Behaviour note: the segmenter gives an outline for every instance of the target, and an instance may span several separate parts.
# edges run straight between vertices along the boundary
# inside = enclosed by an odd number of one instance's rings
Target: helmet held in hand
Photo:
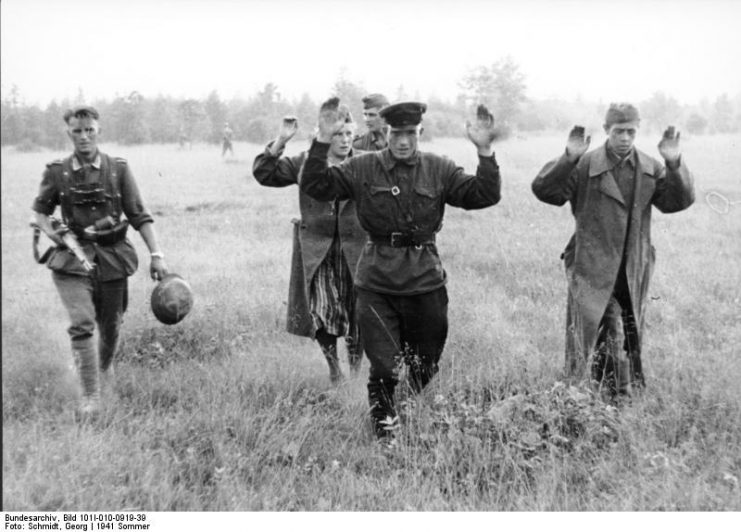
[[[168,325],[176,324],[182,320],[189,312],[193,305],[193,294],[190,286],[179,274],[171,273],[162,278],[153,291],[151,297],[151,308],[156,318],[161,322]]]

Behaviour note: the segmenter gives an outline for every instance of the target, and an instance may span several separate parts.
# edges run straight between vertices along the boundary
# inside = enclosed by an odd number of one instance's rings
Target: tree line
[[[52,101],[44,108],[26,104],[15,85],[1,103],[1,145],[29,151],[40,148],[63,149],[67,142],[61,117],[66,109],[79,104],[93,104],[102,114],[106,140],[123,144],[194,142],[219,143],[225,122],[229,122],[236,140],[263,144],[275,134],[280,119],[289,113],[297,116],[302,127],[298,136],[305,138],[311,134],[320,104],[306,94],[295,100],[284,99],[277,85],[268,83],[252,97],[223,100],[215,89],[203,99],[179,98],[164,95],[148,98],[135,91],[109,100],[87,101],[82,91],[72,100]],[[485,103],[492,109],[504,135],[556,130],[566,131],[577,122],[595,131],[600,129],[607,102],[567,101],[560,99],[533,99],[528,97],[525,76],[513,60],[507,57],[487,66],[474,67],[459,83],[460,92],[453,102],[437,98],[422,98],[419,94],[408,94],[401,85],[395,93],[385,95],[392,101],[423,99],[429,106],[424,119],[425,139],[462,136],[464,122],[478,103]],[[693,135],[741,132],[741,93],[733,97],[723,94],[713,101],[704,100],[694,105],[681,105],[672,96],[657,91],[647,101],[635,102],[641,111],[643,128],[658,131],[670,124]],[[342,72],[333,85],[332,93],[348,104],[362,130],[362,97],[373,90],[350,80]]]

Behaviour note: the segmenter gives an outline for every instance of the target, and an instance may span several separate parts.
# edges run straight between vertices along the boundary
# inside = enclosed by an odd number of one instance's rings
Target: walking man
[[[232,156],[234,155],[232,143],[233,131],[228,122],[225,123],[222,135],[223,139],[222,148],[222,156],[223,158],[228,150]]]
[[[159,281],[168,271],[155,235],[152,217],[145,207],[132,173],[125,159],[112,157],[99,151],[97,144],[100,131],[98,110],[83,105],[64,114],[68,135],[74,146],[74,153],[68,157],[48,164],[44,172],[38,194],[33,204],[37,225],[58,245],[46,261],[63,304],[69,315],[71,323],[68,329],[75,363],[82,384],[82,399],[78,413],[84,418],[96,416],[100,409],[100,379],[109,384],[113,371],[112,362],[117,349],[121,324],[128,300],[127,277],[134,273],[138,265],[137,253],[126,235],[129,224],[138,231],[151,254],[150,273],[152,278]],[[64,237],[69,231],[77,238],[86,262],[81,261],[64,242]],[[61,206],[61,224],[51,217],[57,206]],[[97,347],[93,340],[96,324],[98,335]]]
[[[655,260],[655,250],[651,243],[650,229],[652,206],[667,214],[687,209],[694,201],[693,178],[681,155],[678,132],[669,126],[658,145],[663,164],[633,146],[641,122],[637,108],[629,103],[610,104],[603,127],[608,139],[604,144],[589,152],[590,136],[585,137],[584,127],[575,126],[570,133],[564,154],[545,165],[532,183],[533,193],[543,202],[559,206],[569,202],[576,222],[576,229],[562,256],[568,280],[566,343],[566,375],[580,378],[589,366],[592,379],[612,398],[631,395],[634,387],[646,385],[641,358],[646,298]]]
[[[317,136],[310,148],[300,186],[305,193],[320,201],[351,199],[355,201],[360,224],[368,234],[368,240],[361,253],[355,278],[361,334],[370,364],[368,391],[371,419],[378,438],[387,438],[397,426],[394,393],[399,377],[397,362],[403,359],[409,365],[408,382],[413,391],[420,392],[436,374],[448,332],[446,277],[435,242],[436,233],[440,230],[446,204],[467,209],[481,209],[499,202],[501,188],[499,170],[491,145],[496,136],[493,117],[484,106],[480,106],[476,125],[467,124],[467,136],[477,148],[479,162],[476,174],[471,176],[449,159],[417,150],[425,104],[416,102],[404,102],[384,107],[380,112],[389,127],[388,146],[381,151],[357,155],[336,166],[328,165],[327,156],[332,136],[343,126],[343,111],[334,100],[322,105]]]

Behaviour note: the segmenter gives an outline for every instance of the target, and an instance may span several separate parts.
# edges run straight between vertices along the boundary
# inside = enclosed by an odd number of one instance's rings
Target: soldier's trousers
[[[401,356],[409,366],[409,384],[416,392],[425,387],[438,371],[438,365],[447,336],[448,328],[447,310],[448,298],[446,287],[442,287],[429,293],[406,296],[389,295],[361,289],[357,289],[357,304],[359,324],[364,348],[370,363],[369,381],[368,385],[371,416],[376,424],[380,418],[395,417],[393,393],[398,380],[397,364]]]
[[[644,385],[644,380],[641,364],[641,351],[637,328],[624,269],[621,268],[616,284],[600,324],[597,345],[597,352],[591,368],[592,380],[599,382],[606,387],[609,392],[625,394],[630,392],[633,385]]]
[[[67,330],[71,341],[72,350],[81,375],[84,393],[92,394],[98,386],[98,370],[107,370],[117,349],[123,315],[126,310],[128,302],[127,279],[101,282],[94,275],[87,277],[53,272],[53,278],[62,302],[68,313],[70,320],[70,325]],[[98,344],[97,350],[93,340],[96,324],[98,329]]]

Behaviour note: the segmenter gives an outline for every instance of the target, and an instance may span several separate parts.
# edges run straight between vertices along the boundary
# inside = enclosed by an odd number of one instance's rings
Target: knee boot
[[[368,384],[368,395],[370,410],[370,415],[375,435],[379,438],[393,437],[393,433],[398,427],[398,418],[394,406],[394,393],[396,382],[391,379],[387,380],[379,379],[371,379]]]

